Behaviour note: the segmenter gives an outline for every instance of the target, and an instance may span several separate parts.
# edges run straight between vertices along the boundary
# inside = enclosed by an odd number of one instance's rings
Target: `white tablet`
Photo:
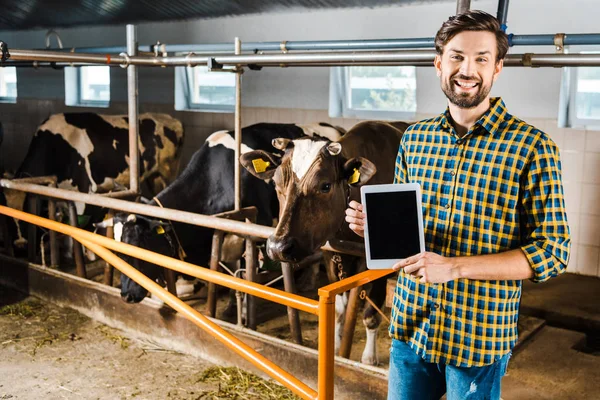
[[[419,183],[411,183],[407,184],[398,184],[370,185],[361,187],[361,199],[366,217],[365,232],[365,243],[367,267],[371,269],[389,269],[400,260],[419,253],[425,251],[424,233],[421,200],[421,189]]]

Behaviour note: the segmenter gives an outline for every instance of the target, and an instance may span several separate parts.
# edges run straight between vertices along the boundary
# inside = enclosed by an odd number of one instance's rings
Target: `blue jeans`
[[[447,400],[500,400],[501,380],[506,371],[510,353],[504,356],[493,364],[480,367],[458,367],[442,364],[425,362],[407,343],[393,339],[390,354],[390,361],[388,391],[388,400],[438,400],[447,392]]]

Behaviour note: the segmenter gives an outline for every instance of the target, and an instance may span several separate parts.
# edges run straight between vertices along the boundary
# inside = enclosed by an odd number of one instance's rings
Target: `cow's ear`
[[[240,158],[240,162],[245,169],[257,178],[265,180],[271,180],[280,162],[278,157],[271,153],[261,150],[256,150],[243,154]]]
[[[356,157],[345,162],[342,175],[344,180],[346,180],[349,185],[359,187],[367,183],[376,173],[376,168],[374,164],[368,160],[362,157]]]

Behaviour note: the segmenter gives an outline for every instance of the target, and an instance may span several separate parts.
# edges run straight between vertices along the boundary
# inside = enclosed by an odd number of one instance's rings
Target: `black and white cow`
[[[15,174],[16,178],[56,175],[58,187],[88,193],[103,193],[129,186],[129,156],[128,117],[123,115],[101,115],[93,113],[67,113],[52,115],[40,125],[29,147],[26,157]],[[166,114],[147,113],[139,116],[140,182],[147,182],[153,195],[163,189],[175,179],[178,168],[180,150],[183,140],[183,128],[180,121]],[[5,189],[5,194],[8,206],[22,211],[26,195],[22,192]],[[15,246],[24,247],[28,242],[23,237],[19,224],[16,220]],[[76,203],[78,214],[82,215],[86,206],[82,203]]]
[[[232,210],[234,206],[234,136],[232,131],[220,131],[212,134],[195,154],[183,172],[173,183],[155,197],[164,207],[202,214],[210,215]],[[272,149],[272,140],[281,137],[291,140],[308,136],[321,136],[330,140],[337,140],[346,131],[325,123],[301,126],[292,124],[260,123],[242,128],[242,154],[259,149]],[[274,186],[270,183],[256,178],[242,168],[241,180],[242,192],[241,207],[255,206],[258,210],[257,223],[272,227],[273,219],[278,216],[278,202]],[[196,226],[174,222],[175,230],[187,255],[186,261],[207,267],[210,258],[213,230]],[[130,221],[119,227],[115,226],[115,232],[119,232],[122,238],[133,244],[147,242],[153,233],[146,221],[135,223]],[[147,295],[147,291],[122,274],[122,298],[128,302],[139,302]],[[229,246],[224,243],[224,249],[229,259],[239,259],[243,251],[242,242],[232,235]],[[149,276],[156,277],[162,273],[162,268],[139,260],[136,267]],[[170,246],[163,246],[167,251],[171,251]],[[161,235],[167,239],[169,235]],[[151,204],[158,204],[155,200]]]

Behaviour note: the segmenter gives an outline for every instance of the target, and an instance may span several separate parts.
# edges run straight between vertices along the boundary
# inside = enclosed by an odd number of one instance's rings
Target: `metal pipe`
[[[235,89],[236,93],[235,98],[235,126],[234,124],[235,136],[234,163],[234,210],[236,211],[240,209],[241,205],[241,199],[242,195],[241,188],[241,164],[239,160],[241,155],[241,144],[242,140],[241,133],[241,92],[242,76],[243,70],[241,65],[236,65],[236,78]],[[238,36],[235,39],[235,55],[241,55],[241,42]]]
[[[212,245],[211,250],[210,269],[213,271],[218,272],[220,258],[222,245],[224,236],[224,232],[216,230],[213,234]],[[207,306],[208,316],[215,318],[216,314],[216,284],[212,282],[208,282]]]
[[[112,286],[113,284],[114,272],[114,268],[110,263],[106,262],[104,270],[103,282],[105,285]],[[106,237],[111,240],[114,239],[114,226],[108,226],[106,229]],[[107,214],[107,219],[113,218],[115,214],[113,210],[109,210]],[[53,232],[55,231],[50,231]]]
[[[471,1],[469,0],[457,0],[457,2],[456,15],[461,14],[466,12],[469,11]]]
[[[298,311],[294,308],[288,307],[287,311],[288,315],[288,319],[292,338],[295,342],[301,345],[303,344],[301,329]],[[292,264],[283,262],[281,266],[284,279],[284,288],[287,293],[295,294],[296,290],[295,289]]]
[[[37,228],[34,224],[29,224],[28,229],[28,260],[33,263],[37,262],[36,261],[37,243]],[[29,213],[37,216],[39,207],[38,205],[39,201],[39,197],[36,195],[27,196]]]
[[[317,393],[305,384],[229,333],[172,294],[168,292],[140,272],[111,252],[90,240],[77,236],[75,237],[107,262],[113,265],[163,301],[187,319],[211,334],[214,338],[238,354],[268,375],[305,399],[316,399]]]
[[[139,192],[139,152],[138,148],[139,132],[138,103],[138,76],[135,64],[127,65],[128,110],[129,136],[129,156],[130,190],[135,193]],[[137,56],[137,30],[135,25],[128,24],[126,27],[127,39],[127,56],[132,57]]]
[[[508,12],[509,0],[499,0],[498,5],[497,18],[499,21],[501,25],[502,30],[506,33],[507,24],[506,26]]]
[[[348,302],[345,313],[345,318],[340,347],[339,352],[339,356],[346,358],[350,357],[352,346],[358,311],[358,300],[361,287],[359,286],[350,290],[348,297]]]
[[[246,262],[246,280],[252,282],[256,282],[256,275],[258,268],[258,250],[255,241],[248,237],[245,242],[246,242],[245,258]],[[256,302],[254,296],[247,295],[247,327],[255,331],[257,327],[256,310]],[[238,316],[242,313],[238,312]]]
[[[509,35],[509,42],[510,46],[528,46],[545,45],[554,46],[554,34],[543,34],[539,35]],[[596,33],[592,33],[588,34],[566,34],[564,42],[565,45],[596,45],[600,44],[600,34]]]
[[[50,230],[49,234],[50,254],[50,266],[53,268],[57,268],[60,262],[59,255],[59,250],[56,231]],[[50,198],[48,200],[48,215],[50,220],[56,221],[56,201]]]
[[[406,50],[408,51],[382,52],[352,52],[297,54],[231,55],[212,57],[216,62],[225,66],[250,65],[278,67],[285,66],[307,66],[311,65],[320,66],[331,64],[342,65],[357,65],[374,63],[396,65],[400,62],[404,65],[430,65],[433,61],[436,52],[429,50]],[[565,66],[600,66],[600,54],[540,54],[526,53],[506,56],[505,66],[531,66],[535,67],[550,66],[554,67]],[[172,66],[205,65],[208,63],[208,57],[194,56],[158,58],[137,56],[126,60],[118,55],[108,59],[109,64],[119,65]],[[65,59],[84,57],[96,57],[99,63],[106,62],[105,57],[88,54],[84,55],[69,54],[54,52],[36,52],[45,54],[34,56],[32,51],[11,50],[11,57],[15,59],[48,58],[57,57]],[[543,64],[529,65],[530,60],[541,59],[552,57],[554,61],[550,64]],[[567,40],[564,45],[568,45]]]
[[[242,235],[252,236],[266,239],[274,232],[274,228],[260,225],[248,224],[243,222],[209,216],[143,204],[105,197],[97,195],[61,189],[51,188],[43,186],[23,183],[17,183],[4,179],[0,179],[0,186],[10,189],[19,190],[72,201],[77,201],[102,207],[118,210],[186,223],[234,233]]]
[[[87,278],[86,268],[84,260],[82,244],[74,240],[73,241],[73,246],[72,246],[74,261],[75,259],[77,277],[78,276],[82,278]],[[78,218],[75,205],[72,201],[68,203],[69,221],[71,226],[77,228],[78,226]]]
[[[387,269],[385,270],[368,270],[339,281],[327,285],[318,289],[318,293],[320,297],[331,297],[333,300],[337,294],[343,293],[355,287],[366,285],[368,283],[393,273],[395,271],[391,269]]]
[[[334,300],[335,296],[330,296],[325,292],[326,296],[319,296],[319,317],[318,322],[319,326],[318,347],[318,400],[330,400],[334,398],[334,334],[335,312],[335,305]]]
[[[371,50],[432,49],[434,45],[434,37],[421,38],[372,39],[364,40],[340,40],[306,41],[254,42],[246,42],[242,44],[241,51],[255,53],[273,51],[277,52],[288,51],[326,51]],[[235,43],[218,43],[216,44],[161,44],[159,48],[169,53],[191,53],[200,54],[233,53],[235,49]],[[552,46],[554,34],[523,35],[511,34],[512,42],[511,46],[545,45]],[[59,50],[63,52],[98,54],[116,54],[127,51],[125,46],[114,46],[112,47],[90,47],[70,48]],[[567,34],[565,45],[600,45],[600,34],[590,33],[588,34]],[[506,24],[508,5],[508,0],[499,0],[498,17],[501,24]],[[141,51],[147,51],[154,52],[155,45],[142,45],[137,48]]]
[[[55,188],[32,184],[15,182],[14,180],[0,179],[0,186],[9,189],[18,190],[71,201],[76,201],[117,210],[180,222],[234,233],[244,236],[248,236],[266,239],[274,233],[274,228],[255,224],[249,224],[243,222],[177,210],[142,204],[91,194]],[[320,249],[327,251],[335,251],[364,257],[364,246],[359,243],[343,241],[332,241],[332,244],[327,244]]]
[[[318,314],[318,305],[317,301],[251,282],[207,269],[176,259],[172,258],[124,243],[115,241],[99,235],[77,228],[32,215],[4,206],[0,206],[0,213],[31,223],[69,235],[93,241],[109,249],[161,266],[223,286],[285,305],[313,314]],[[237,222],[244,225],[250,225],[241,222]],[[236,222],[224,220],[223,222]]]

